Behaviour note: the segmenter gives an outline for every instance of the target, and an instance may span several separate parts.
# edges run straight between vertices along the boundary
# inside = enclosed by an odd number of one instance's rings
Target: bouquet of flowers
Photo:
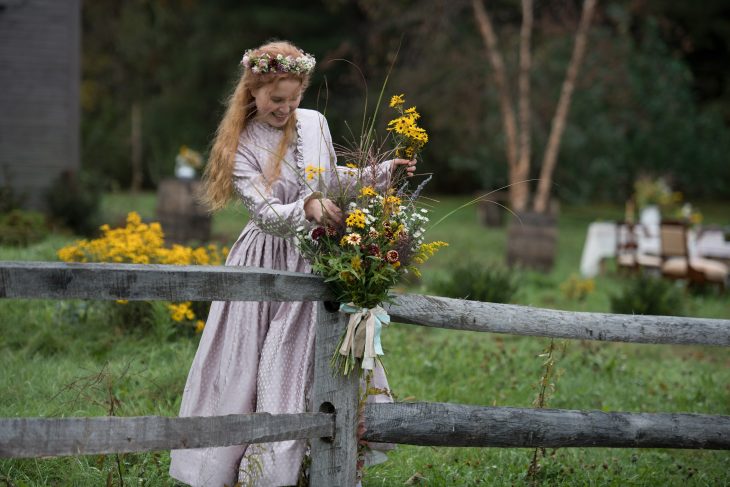
[[[415,123],[419,116],[415,107],[403,110],[403,94],[392,97],[390,106],[399,111],[400,116],[388,124],[389,137],[395,148],[388,151],[374,150],[376,142],[371,132],[363,136],[358,147],[346,153],[351,162],[346,163],[353,176],[339,195],[333,196],[346,215],[344,227],[330,226],[318,226],[310,230],[302,230],[298,236],[301,252],[310,262],[314,272],[324,277],[341,305],[340,310],[351,314],[347,329],[333,358],[333,365],[347,375],[359,361],[363,369],[372,370],[379,356],[383,354],[380,338],[380,329],[389,323],[388,315],[379,305],[389,300],[389,291],[407,272],[419,276],[418,267],[447,243],[440,241],[427,243],[424,239],[425,227],[428,220],[428,210],[419,203],[419,194],[430,178],[425,180],[414,191],[409,191],[404,174],[397,171],[384,187],[376,188],[367,169],[374,169],[378,162],[394,155],[414,159],[428,140],[426,132]]]
[[[682,197],[680,193],[674,192],[664,178],[653,179],[647,176],[641,176],[634,182],[634,198],[639,209],[644,208],[649,205],[656,205],[664,208],[681,201]]]

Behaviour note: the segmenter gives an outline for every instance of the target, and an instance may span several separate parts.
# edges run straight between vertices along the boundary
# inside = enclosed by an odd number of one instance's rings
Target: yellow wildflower
[[[420,114],[416,111],[416,107],[412,107],[407,109],[403,113],[407,115],[413,120],[417,120],[419,117],[420,119]]]
[[[377,196],[377,193],[372,186],[365,186],[361,188],[360,193],[361,196],[368,197],[373,196]]]
[[[360,210],[356,209],[348,216],[345,222],[347,226],[351,227],[364,228],[366,223],[366,218],[364,213]]]
[[[195,329],[196,333],[201,333],[203,330],[205,326],[205,322],[202,320],[197,320],[196,323],[196,327]]]
[[[401,95],[396,95],[391,97],[390,103],[390,107],[392,108],[396,108],[403,105],[405,102],[404,98],[404,94],[399,94]]]
[[[420,245],[417,253],[413,257],[413,261],[418,264],[422,264],[435,254],[440,249],[449,245],[447,242],[441,241],[433,241],[435,242],[425,243]]]
[[[317,176],[322,173],[326,171],[325,170],[324,168],[312,165],[307,165],[305,168],[305,175],[307,180],[312,180]]]

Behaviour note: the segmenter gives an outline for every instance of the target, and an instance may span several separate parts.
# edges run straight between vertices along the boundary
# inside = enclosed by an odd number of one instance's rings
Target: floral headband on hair
[[[240,63],[245,69],[249,69],[256,74],[281,73],[310,74],[313,70],[316,62],[314,57],[310,54],[304,53],[299,57],[285,56],[279,54],[272,58],[267,52],[260,55],[254,55],[252,50],[247,50],[244,55]]]

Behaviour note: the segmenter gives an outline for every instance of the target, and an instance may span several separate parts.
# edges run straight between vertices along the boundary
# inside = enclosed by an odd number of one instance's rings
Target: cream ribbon
[[[357,307],[352,303],[341,303],[340,311],[350,314],[346,333],[339,351],[341,355],[360,358],[362,362],[362,369],[373,370],[378,356],[383,355],[380,334],[382,327],[390,323],[390,317],[382,307],[378,306],[369,309]]]

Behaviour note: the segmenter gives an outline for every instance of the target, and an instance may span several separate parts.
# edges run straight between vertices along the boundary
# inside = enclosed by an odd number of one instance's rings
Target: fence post
[[[313,399],[313,411],[334,412],[336,416],[335,427],[335,434],[333,438],[313,438],[311,444],[310,485],[327,487],[331,486],[344,487],[353,487],[356,483],[357,442],[356,434],[359,381],[356,373],[346,377],[339,373],[334,373],[330,365],[330,359],[335,350],[345,326],[345,317],[335,309],[331,311],[330,303],[318,302],[318,321],[316,330]]]

